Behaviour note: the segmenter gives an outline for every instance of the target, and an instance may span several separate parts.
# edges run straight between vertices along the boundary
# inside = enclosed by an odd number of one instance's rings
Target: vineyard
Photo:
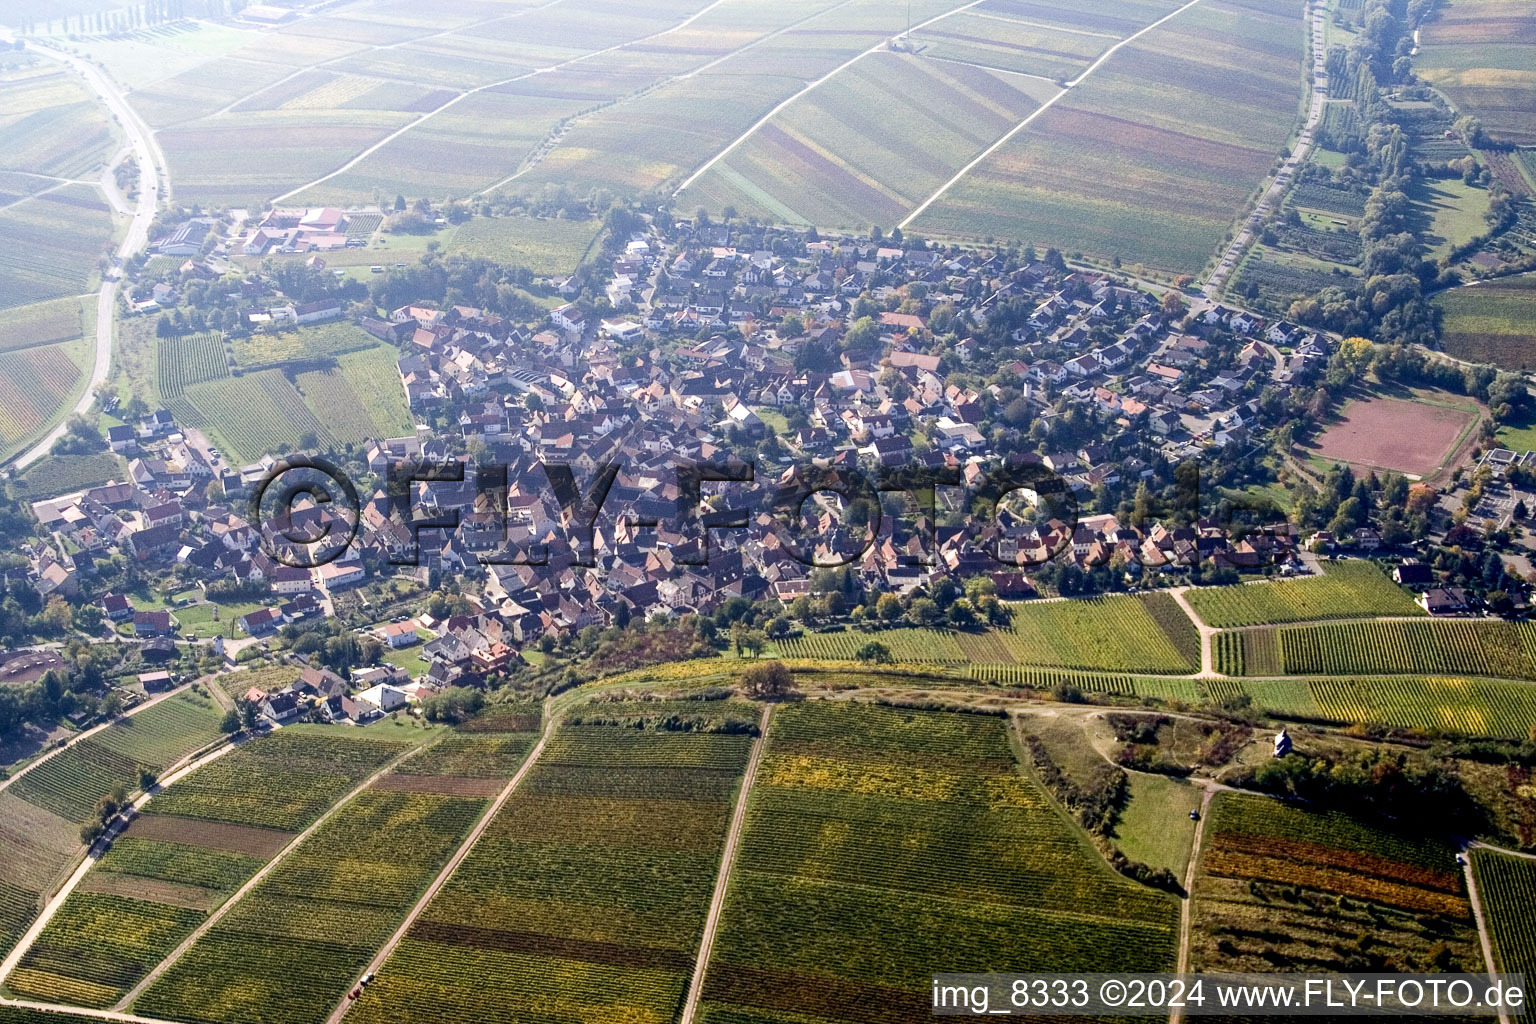
[[[210,700],[182,693],[130,717],[124,718],[106,730],[75,744],[34,768],[10,787],[9,793],[75,823],[86,821],[98,800],[120,786],[131,791],[137,789],[142,768],[158,773],[191,752],[218,738],[221,713]]]
[[[1075,687],[1084,692],[1200,703],[1204,698],[1197,680],[1162,676],[1131,676],[1058,669],[1036,668],[1024,665],[972,664],[966,667],[969,678],[996,686],[1050,691],[1060,686]]]
[[[167,788],[148,806],[154,812],[138,819],[67,900],[6,982],[14,991],[36,998],[96,1008],[114,1005],[182,942],[225,898],[259,870],[297,833],[404,748],[396,744],[290,735],[288,731],[249,743]],[[196,818],[245,826],[247,835],[200,831]],[[214,813],[197,813],[210,804]],[[136,737],[130,745],[150,742]]]
[[[7,308],[86,293],[98,262],[111,241],[113,226],[110,210],[100,192],[94,186],[71,184],[0,210],[0,308]]]
[[[1485,850],[1474,850],[1471,856],[1479,895],[1491,933],[1496,968],[1502,973],[1524,973],[1529,978],[1536,977],[1536,918],[1531,913],[1536,904],[1536,861],[1508,856]],[[1529,1008],[1514,1019],[1526,1024],[1536,1021],[1536,1008]]]
[[[1424,614],[1407,591],[1400,589],[1373,564],[1361,560],[1330,564],[1323,576],[1309,579],[1192,589],[1186,597],[1204,623],[1219,629],[1247,626],[1375,616],[1411,616]]]
[[[206,427],[236,460],[254,461],[267,452],[286,452],[304,447],[305,434],[311,435],[321,447],[329,447],[334,441],[281,371],[265,370],[237,377],[191,385],[185,397],[198,412]]]
[[[295,850],[225,917],[192,945],[136,1002],[136,1012],[182,1020],[213,1020],[237,1024],[321,1024],[463,840],[485,808],[485,800],[374,790],[363,793]]]
[[[159,795],[153,805],[155,814],[294,832],[307,828],[348,791],[406,750],[402,744],[369,739],[345,739],[332,735],[323,736],[283,731],[245,745],[235,752],[205,766]]]
[[[221,333],[206,333],[160,339],[157,348],[158,385],[162,401],[169,401],[182,397],[191,385],[228,378],[229,370]]]
[[[773,722],[704,988],[704,1020],[868,1021],[874,1005],[882,1022],[929,1020],[932,965],[958,971],[1085,969],[1106,962],[1131,971],[1166,970],[1173,961],[1178,914],[1174,900],[1114,875],[1032,779],[1020,772],[1010,747],[1005,717],[905,711],[857,704],[816,703],[781,708]]]
[[[716,875],[737,783],[753,743],[749,736],[597,726],[565,727],[551,739],[539,761],[442,892],[432,902],[352,1012],[360,1024],[460,1024],[538,1020],[673,1020],[684,995]]]
[[[60,344],[0,353],[0,447],[11,445],[25,438],[53,418],[73,390],[81,374],[80,367],[70,355],[69,346]]]
[[[1219,669],[1230,674],[1254,674],[1303,675],[1469,674],[1511,679],[1536,679],[1536,626],[1498,621],[1438,620],[1343,623],[1261,630],[1241,634],[1243,649],[1258,652],[1267,645],[1277,652],[1278,658],[1255,657],[1254,663]],[[1226,644],[1233,634],[1222,634],[1217,639]]]
[[[97,893],[77,892],[70,896],[6,980],[6,986],[24,998],[104,1009],[116,1003],[152,965],[167,955],[203,920],[203,913],[191,909]]]
[[[44,895],[51,893],[69,872],[80,852],[78,824],[45,811],[4,792],[0,794],[0,955],[8,954],[39,913]]]
[[[1395,833],[1340,812],[1313,812],[1255,796],[1223,794],[1214,802],[1207,825],[1208,839],[1194,896],[1191,969],[1254,972],[1298,970],[1481,971],[1479,949],[1453,847],[1442,842]],[[1372,936],[1369,945],[1355,942],[1361,933]]]
[[[369,416],[365,405],[341,369],[308,371],[297,376],[297,387],[306,404],[318,420],[323,421],[329,434],[340,442],[358,444],[366,439],[386,436],[386,431],[380,429]]]

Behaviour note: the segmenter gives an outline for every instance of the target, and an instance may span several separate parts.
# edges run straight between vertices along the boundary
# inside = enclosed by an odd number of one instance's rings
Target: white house
[[[358,702],[377,709],[381,714],[388,714],[407,706],[407,696],[401,689],[385,684],[380,684],[363,691],[353,698]]]

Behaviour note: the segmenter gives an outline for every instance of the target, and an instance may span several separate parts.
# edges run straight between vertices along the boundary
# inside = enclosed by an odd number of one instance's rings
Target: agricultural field
[[[158,796],[153,803],[153,815],[297,833],[308,827],[348,791],[408,749],[403,743],[386,740],[293,734],[284,730],[210,763]]]
[[[882,1021],[928,1020],[932,964],[942,962],[957,971],[1088,969],[1091,963],[1111,962],[1128,971],[1168,970],[1173,963],[1179,912],[1173,899],[1116,876],[1013,757],[1006,718],[816,702],[779,709],[749,805],[747,824],[703,990],[702,1021],[763,1020],[867,1021],[876,1005]]]
[[[1449,0],[1422,29],[1420,52],[1414,62],[1414,72],[1444,93],[1461,113],[1480,117],[1488,134],[1497,141],[1528,145],[1536,144],[1536,12],[1527,5],[1501,0]]]
[[[81,854],[79,828],[98,800],[119,786],[129,790],[137,789],[141,767],[159,772],[216,738],[221,714],[210,700],[182,693],[123,720],[53,756],[14,782],[0,796],[0,954],[7,953],[40,912],[42,900],[58,887]]]
[[[1536,690],[1529,683],[1478,678],[1395,676],[1369,677],[1255,680],[1201,680],[1204,701],[1217,703],[1246,694],[1255,707],[1278,714],[1330,720],[1344,724],[1379,724],[1431,734],[1442,733],[1512,739],[1525,738],[1536,715]]]
[[[1304,45],[1303,5],[1295,0],[1263,5],[1219,0],[1191,9],[1112,56],[1097,72],[988,158],[911,224],[913,229],[932,236],[966,238],[1006,237],[1106,258],[1115,257],[1154,272],[1192,272],[1204,265],[1269,169],[1295,125],[1302,82],[1299,63]]]
[[[1058,91],[1054,86],[1028,77],[897,53],[878,53],[865,58],[785,109],[678,197],[682,208],[701,206],[718,214],[729,205],[741,214],[779,223],[825,228],[860,229],[871,223],[896,225],[959,170]],[[906,98],[902,103],[889,102],[892,95]]]
[[[80,854],[79,823],[67,820],[24,801],[7,791],[0,794],[0,955],[8,954],[40,912],[44,899],[52,894],[68,875]]]
[[[1441,346],[1449,354],[1457,358],[1480,363],[1487,362],[1512,370],[1536,369],[1536,276],[1521,276],[1441,292],[1434,301],[1445,312]]]
[[[1489,229],[1485,216],[1490,208],[1490,192],[1486,187],[1465,185],[1459,178],[1435,181],[1420,181],[1410,194],[1416,204],[1416,214],[1425,225],[1422,237],[1428,249],[1428,257],[1436,260],[1448,257],[1453,249],[1487,233]],[[1466,153],[1465,147],[1458,143],[1461,153],[1456,158]]]
[[[539,276],[566,275],[574,272],[595,243],[603,227],[599,221],[590,221],[508,216],[491,218],[477,217],[460,226],[446,248],[447,252],[473,258],[483,258],[524,267]]]
[[[359,1022],[457,1024],[545,1015],[560,1019],[663,1020],[674,1018],[685,994],[714,883],[736,790],[753,742],[751,736],[679,732],[609,726],[566,726],[551,739],[540,759],[442,892],[434,899],[351,1013]],[[488,975],[501,979],[494,987],[483,984]]]
[[[89,455],[53,455],[30,466],[15,477],[19,492],[31,500],[38,500],[78,491],[113,480],[122,481],[127,479],[127,462],[120,455],[103,452]]]
[[[1410,594],[1393,583],[1379,568],[1367,561],[1328,562],[1324,575],[1307,579],[1194,589],[1185,596],[1205,624],[1220,629],[1248,626],[1376,616],[1408,616],[1424,614]]]
[[[521,765],[532,746],[540,719],[535,705],[511,705],[473,721],[474,732],[453,733],[403,761],[289,854],[281,864],[147,989],[137,1004],[141,1010],[180,1019],[283,1024],[324,1021],[461,843],[494,797]]]
[[[1012,617],[1008,627],[995,634],[1016,663],[1031,666],[1098,669],[1110,672],[1184,673],[1197,669],[1199,661],[1199,632],[1171,597],[1163,593],[1132,596],[1122,595],[1091,599],[1033,602],[1010,606]],[[972,653],[972,661],[993,661],[979,656],[980,651]]]
[[[975,632],[918,629],[856,630],[804,634],[775,643],[785,657],[852,661],[861,647],[873,641],[887,646],[896,662],[986,665],[990,670],[1013,665],[1031,671],[1036,667],[1096,669],[1105,672],[1183,673],[1196,670],[1199,660],[1199,631],[1171,598],[1163,594],[1017,603],[1010,606],[1011,620],[1005,628]]]
[[[74,397],[74,389],[83,372],[79,361],[88,355],[77,347],[80,343],[64,343],[0,353],[0,447],[11,447],[30,436],[59,414],[66,401]]]
[[[228,378],[229,370],[222,333],[210,332],[201,334],[166,338],[158,342],[156,356],[159,395],[162,401],[168,402],[184,396],[188,387],[196,384]]]
[[[223,712],[211,699],[183,693],[165,700],[75,744],[34,768],[10,787],[9,793],[77,824],[87,821],[97,801],[120,786],[132,792],[137,789],[141,769],[157,773],[218,738]]]
[[[1251,972],[1292,971],[1482,971],[1481,953],[1454,846],[1435,840],[1401,835],[1341,812],[1312,812],[1256,796],[1221,793],[1213,805],[1206,827],[1207,841],[1194,895],[1190,970]]]
[[[67,179],[88,178],[109,157],[114,140],[106,109],[72,72],[48,59],[29,55],[7,61],[0,69],[0,169]]]
[[[182,955],[134,1004],[138,1012],[176,1019],[282,1024],[321,1024],[466,836],[487,805],[485,799],[373,790],[360,794],[344,811],[318,830]]]
[[[1426,619],[1418,621],[1360,622],[1287,627],[1220,635],[1241,639],[1244,647],[1238,669],[1246,668],[1248,644],[1256,651],[1249,674],[1314,675],[1466,674],[1509,679],[1536,679],[1536,625],[1498,621],[1438,621]],[[1268,660],[1261,651],[1272,646],[1278,657]]]
[[[1330,464],[1347,464],[1363,471],[1374,469],[1400,472],[1417,478],[1433,475],[1446,466],[1482,415],[1476,402],[1436,392],[1412,399],[1383,396],[1348,401],[1340,410],[1335,420],[1323,430],[1310,449],[1314,457]]]
[[[77,297],[68,297],[7,310],[0,326],[0,352],[72,341],[83,337],[81,300]]]
[[[185,397],[204,423],[203,428],[217,444],[235,460],[252,463],[266,453],[297,450],[305,447],[305,436],[309,435],[323,447],[329,447],[334,439],[280,370],[270,369],[190,386]]]
[[[114,849],[100,861],[28,951],[6,983],[13,991],[36,998],[98,1008],[114,1005],[203,922],[210,913],[299,833],[368,775],[408,748],[401,745],[289,735],[284,734],[252,742],[172,785],[154,799],[147,814],[134,822]]]
[[[88,291],[97,271],[97,264],[109,250],[114,228],[111,210],[96,187],[71,183],[40,194],[0,211],[0,310],[79,295]]]
[[[359,443],[365,439],[399,436],[413,432],[414,423],[404,399],[396,364],[399,352],[388,346],[375,346],[339,356],[336,368],[300,373],[297,378],[297,389],[311,412],[335,441],[342,443]]]
[[[259,333],[232,339],[231,346],[237,364],[247,372],[280,366],[293,362],[320,361],[379,346],[379,341],[350,321],[342,320],[324,324],[303,326],[274,333]]]
[[[1479,895],[1491,935],[1496,969],[1503,973],[1521,973],[1536,977],[1536,922],[1529,911],[1536,902],[1536,862],[1481,849],[1472,851],[1471,860]],[[1536,1010],[1529,1009],[1514,1019],[1526,1024],[1536,1019]]]

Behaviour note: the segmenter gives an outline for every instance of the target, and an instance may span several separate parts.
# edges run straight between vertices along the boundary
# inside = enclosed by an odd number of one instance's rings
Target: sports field
[[[1358,467],[1392,470],[1418,477],[1430,476],[1440,469],[1457,449],[1459,442],[1480,417],[1476,409],[1464,402],[1453,405],[1389,397],[1375,397],[1346,403],[1339,416],[1318,438],[1314,452],[1323,459]]]

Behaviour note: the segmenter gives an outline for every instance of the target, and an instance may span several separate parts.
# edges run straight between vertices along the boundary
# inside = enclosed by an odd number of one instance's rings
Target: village
[[[1043,573],[1053,594],[1155,586],[1213,571],[1317,572],[1317,551],[1376,552],[1383,538],[1368,520],[1347,534],[1299,530],[1273,509],[1254,509],[1254,529],[1239,530],[1209,502],[1134,523],[1124,513],[1131,495],[1175,491],[1178,465],[1236,464],[1259,452],[1286,396],[1311,396],[1337,340],[1221,305],[1138,289],[1109,275],[1068,268],[1058,254],[997,254],[814,238],[795,251],[752,247],[753,230],[703,225],[635,232],[606,265],[550,285],[583,300],[557,306],[542,323],[522,324],[473,308],[418,302],[356,320],[364,331],[399,348],[399,384],[419,427],[412,436],[374,439],[347,465],[364,485],[358,510],[307,501],[274,520],[251,522],[249,503],[285,452],[235,467],[163,409],[108,434],[110,448],[130,458],[130,480],[34,503],[32,512],[56,541],[37,550],[31,575],[44,596],[77,594],[95,559],[117,551],[152,572],[176,570],[264,602],[200,641],[231,657],[290,626],[335,615],[335,596],[387,578],[463,585],[465,612],[436,622],[422,613],[358,628],[391,650],[421,644],[419,672],[360,668],[346,689],[373,693],[360,705],[332,684],[251,697],[276,723],[297,712],[365,719],[391,701],[417,701],[449,686],[483,682],[523,663],[521,653],[568,632],[714,612],[729,601],[763,602],[791,613],[827,606],[829,566],[903,602],[912,624],[931,625],[921,598],[941,581],[983,578],[1001,601],[1034,597]],[[947,474],[929,506],[900,489],[884,495],[877,534],[824,493],[805,504],[797,544],[735,484],[705,486],[702,531],[679,504],[679,465],[754,462],[757,488],[782,487],[802,466],[898,481],[905,472]],[[973,515],[966,498],[997,467],[1023,468],[1064,483],[1061,495],[1000,503],[995,515]],[[569,466],[582,495],[601,466],[618,467],[586,540],[577,501],[554,486],[547,465]],[[147,639],[186,638],[164,612],[140,611],[115,594],[106,615]],[[306,567],[307,539],[356,527],[356,539],[337,557]],[[279,212],[295,238],[334,228],[345,212]],[[1466,612],[1471,604],[1410,567],[1433,612]],[[461,467],[458,480],[406,478],[406,501],[391,480],[431,462]],[[505,490],[487,490],[476,465],[505,468]]]

